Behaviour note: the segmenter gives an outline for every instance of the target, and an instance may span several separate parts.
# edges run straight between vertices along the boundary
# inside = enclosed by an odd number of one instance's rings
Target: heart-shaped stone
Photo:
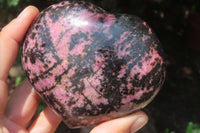
[[[164,82],[165,74],[165,66],[163,60],[163,51],[160,46],[160,42],[147,24],[138,17],[122,14],[111,14],[96,6],[90,3],[75,0],[62,2],[51,6],[41,12],[30,27],[24,40],[22,52],[22,63],[29,80],[36,90],[51,108],[55,110],[63,119],[64,122],[70,127],[75,128],[97,124],[104,121],[123,116],[142,108],[150,102],[158,92]]]

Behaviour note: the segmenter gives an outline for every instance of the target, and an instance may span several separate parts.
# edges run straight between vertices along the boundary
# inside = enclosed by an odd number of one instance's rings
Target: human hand
[[[22,84],[17,87],[12,95],[8,101],[8,87],[6,81],[7,81],[8,73],[12,65],[16,58],[19,51],[20,44],[22,41],[28,28],[32,22],[34,18],[38,15],[39,11],[36,7],[29,6],[15,19],[8,24],[8,25],[4,27],[0,33],[0,133],[15,133],[17,132],[24,133],[28,132],[33,133],[35,132],[48,133],[54,132],[61,121],[61,118],[53,111],[48,107],[43,110],[32,123],[29,123],[33,116],[36,110],[39,103],[40,97],[35,91],[27,80],[23,81]],[[143,126],[144,126],[148,119],[146,113],[139,111],[134,113],[127,116],[105,122],[98,125],[92,129],[91,133],[126,133],[135,132]],[[28,123],[31,125],[27,127]]]

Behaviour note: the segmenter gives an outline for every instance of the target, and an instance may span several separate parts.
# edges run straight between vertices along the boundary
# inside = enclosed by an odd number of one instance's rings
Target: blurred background
[[[167,75],[165,83],[160,92],[156,97],[144,110],[150,118],[148,124],[137,133],[200,133],[200,0],[85,0],[95,4],[112,13],[124,13],[137,15],[147,22],[157,35],[161,42],[166,53]],[[27,5],[33,5],[42,10],[50,5],[62,1],[60,0],[0,0],[0,29],[19,14]],[[20,60],[20,53],[10,72],[8,81],[9,85],[9,97],[17,85],[26,78]],[[62,122],[55,133],[72,133],[87,132],[92,128],[71,130],[64,124]],[[46,105],[42,100],[35,115],[36,116]]]

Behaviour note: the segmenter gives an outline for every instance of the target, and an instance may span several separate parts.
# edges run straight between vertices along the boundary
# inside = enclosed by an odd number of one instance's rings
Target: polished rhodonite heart
[[[36,90],[51,108],[52,108],[62,117],[64,122],[70,127],[74,128],[96,124],[107,120],[123,116],[142,108],[148,104],[158,92],[164,82],[165,74],[165,66],[163,60],[163,51],[160,46],[160,42],[147,24],[138,17],[122,14],[111,14],[96,6],[90,3],[75,0],[73,1],[67,1],[56,4],[49,7],[40,13],[29,29],[23,43],[22,56],[23,65],[29,80]]]

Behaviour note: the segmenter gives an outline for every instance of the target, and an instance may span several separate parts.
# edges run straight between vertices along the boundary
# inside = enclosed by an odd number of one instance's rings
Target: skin
[[[31,84],[26,80],[21,83],[15,90],[10,98],[8,98],[8,88],[7,81],[8,73],[12,65],[16,58],[19,51],[20,44],[22,41],[28,28],[35,17],[39,14],[39,10],[35,7],[29,6],[23,10],[18,17],[13,20],[1,30],[0,35],[0,133],[28,133],[26,132],[35,133],[41,132],[44,133],[53,133],[56,129],[59,124],[62,120],[57,114],[48,107],[43,110],[32,123],[29,123],[35,112],[39,103],[40,97],[35,91]],[[127,116],[105,122],[98,125],[92,129],[91,133],[103,133],[101,132],[108,133],[112,132],[119,133],[132,133],[137,131],[147,123],[148,119],[147,115],[143,111],[139,111],[134,113]],[[30,125],[27,127],[28,123]]]

